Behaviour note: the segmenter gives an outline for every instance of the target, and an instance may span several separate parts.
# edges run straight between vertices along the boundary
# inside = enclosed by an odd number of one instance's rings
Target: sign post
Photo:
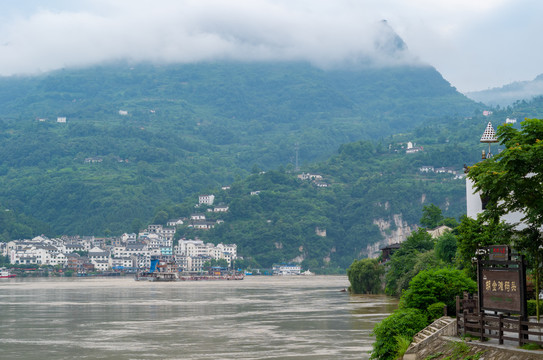
[[[511,252],[509,247],[504,245],[493,246],[483,249],[479,249],[477,257],[478,290],[479,296],[479,308],[482,313],[485,310],[505,313],[509,316],[517,313],[521,321],[527,321],[526,269],[525,261],[522,255],[517,256],[515,260],[512,260]]]

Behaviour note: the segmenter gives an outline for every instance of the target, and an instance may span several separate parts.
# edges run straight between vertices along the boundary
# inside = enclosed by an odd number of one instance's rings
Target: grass
[[[527,350],[541,350],[542,348],[539,344],[533,343],[527,343],[529,344],[525,344],[521,346],[520,345],[520,349]]]
[[[407,337],[400,335],[394,337],[397,343],[397,349],[396,347],[397,352],[396,355],[398,359],[401,359],[405,353],[411,343],[411,339]]]
[[[484,350],[476,353],[472,355],[468,355],[471,349],[465,342],[461,341],[459,342],[455,342],[451,344],[450,349],[446,352],[451,354],[445,357],[446,353],[440,352],[433,354],[425,358],[424,360],[432,360],[436,359],[447,360],[479,360],[484,353]]]

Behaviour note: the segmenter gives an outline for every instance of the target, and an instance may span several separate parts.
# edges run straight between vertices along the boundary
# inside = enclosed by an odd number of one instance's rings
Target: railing
[[[518,342],[519,346],[530,343],[534,343],[539,345],[543,345],[542,336],[543,338],[543,323],[524,321],[519,318],[513,318],[507,317],[502,314],[494,315],[484,313],[474,314],[468,314],[466,310],[463,314],[457,315],[457,319],[462,335],[470,335],[479,337],[482,342],[489,338],[498,339],[499,344],[503,344],[504,340]]]
[[[543,323],[533,322],[523,320],[518,316],[510,316],[502,314],[492,314],[479,311],[477,297],[469,298],[466,293],[463,299],[456,297],[457,335],[469,335],[477,337],[482,341],[489,339],[498,339],[499,344],[503,344],[506,341],[518,342],[519,346],[530,343],[538,344],[543,347]]]

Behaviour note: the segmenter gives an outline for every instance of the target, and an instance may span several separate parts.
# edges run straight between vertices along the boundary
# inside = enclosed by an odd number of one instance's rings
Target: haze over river
[[[130,278],[50,278],[0,279],[0,359],[293,359],[368,359],[373,338],[369,335],[375,324],[393,311],[397,306],[396,300],[385,296],[353,296],[339,290],[349,286],[346,276],[296,276],[288,277],[250,276],[241,281],[206,281],[161,283],[141,281],[137,282]]]

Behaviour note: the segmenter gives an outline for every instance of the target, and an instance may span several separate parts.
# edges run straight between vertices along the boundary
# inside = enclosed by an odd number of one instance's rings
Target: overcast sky
[[[410,54],[398,60],[412,63],[418,61],[432,65],[454,86],[463,92],[484,89],[522,80],[531,80],[543,72],[543,42],[541,19],[543,12],[543,1],[539,0],[194,0],[92,0],[47,0],[0,0],[0,75],[37,73],[65,67],[85,66],[107,61],[125,59],[136,61],[183,62],[221,59],[250,60],[306,60],[325,68],[366,56],[376,56],[377,61],[386,61],[375,54],[375,42],[381,35],[376,24],[385,19],[407,44]]]

